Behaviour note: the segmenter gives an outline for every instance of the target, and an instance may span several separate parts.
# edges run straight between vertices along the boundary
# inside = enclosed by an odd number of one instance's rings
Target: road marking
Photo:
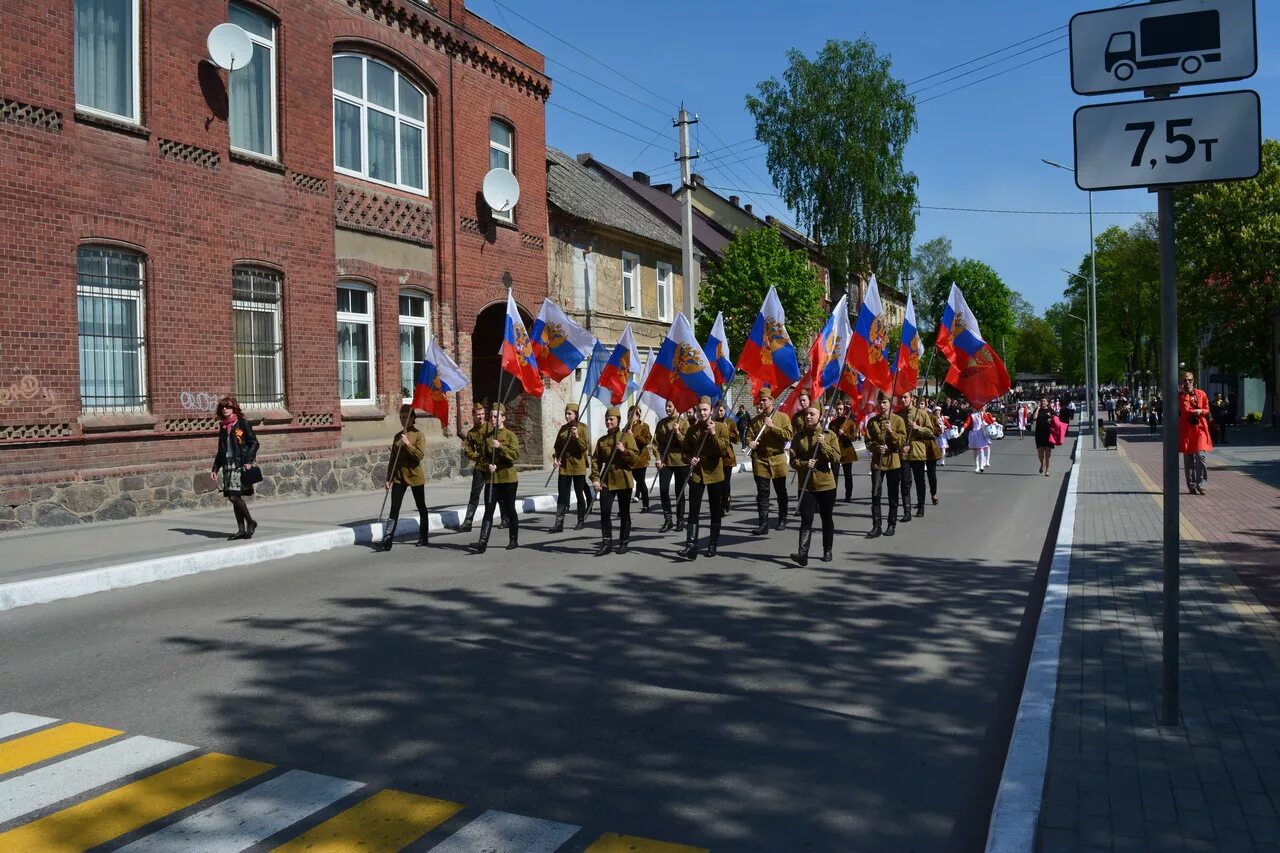
[[[219,753],[209,753],[84,802],[44,817],[0,835],[0,850],[35,851],[42,853],[80,853],[135,830],[270,770],[274,765],[251,761]]]
[[[533,818],[495,810],[489,810],[431,849],[431,853],[552,853],[580,830],[580,826]]]
[[[709,853],[708,848],[699,848],[659,841],[633,836],[627,836],[610,833],[606,833],[583,852],[586,853]]]
[[[363,787],[362,783],[296,770],[292,770],[193,815],[124,847],[119,853],[164,853],[177,850],[198,850],[202,853],[238,853],[281,831]]]
[[[0,739],[31,730],[46,725],[57,722],[55,718],[44,717],[14,712],[0,714]]]
[[[358,850],[362,853],[395,853],[455,815],[463,808],[462,804],[391,790],[383,790],[315,827],[298,837],[276,848],[273,853],[347,853]]]
[[[124,739],[25,773],[0,783],[0,823],[40,810],[179,756],[195,748],[188,745],[141,736]]]
[[[0,745],[0,775],[46,760],[55,756],[81,748],[123,734],[118,730],[78,723],[66,723],[56,727],[17,738]]]

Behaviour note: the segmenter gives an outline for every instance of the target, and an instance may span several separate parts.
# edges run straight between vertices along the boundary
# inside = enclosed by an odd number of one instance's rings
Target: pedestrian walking
[[[815,407],[811,406],[805,410],[805,426],[793,439],[791,449],[791,464],[799,479],[798,501],[800,518],[798,551],[790,556],[800,566],[807,565],[815,514],[820,515],[822,528],[822,562],[831,562],[835,528],[833,514],[836,497],[836,481],[834,472],[840,463],[840,445],[835,433],[822,427],[820,411]]]
[[[972,413],[967,420],[966,424],[969,448],[973,451],[975,462],[975,473],[983,473],[990,465],[990,456],[992,440],[987,431],[987,425],[995,423],[995,418],[987,412],[985,405],[980,405]]]
[[[656,463],[663,516],[663,523],[659,529],[660,533],[685,530],[686,485],[689,475],[689,462],[683,451],[684,436],[690,425],[685,417],[680,416],[674,403],[666,400],[665,407],[666,417],[659,421],[655,433],[655,444],[658,454]],[[675,522],[673,526],[671,489],[674,482],[677,497],[675,511]]]
[[[1056,417],[1049,405],[1047,398],[1042,398],[1036,408],[1033,415],[1033,436],[1040,465],[1039,472],[1045,476],[1049,476],[1052,451],[1056,445],[1057,434]]]
[[[684,435],[684,452],[690,461],[691,471],[688,483],[689,495],[689,512],[685,547],[677,554],[684,560],[695,560],[697,555],[701,509],[704,493],[707,497],[710,520],[708,544],[703,554],[708,557],[716,556],[723,512],[723,460],[732,454],[727,427],[712,420],[712,402],[710,397],[702,396],[696,408],[696,421]]]
[[[1204,483],[1207,479],[1205,453],[1214,449],[1209,429],[1210,410],[1206,392],[1195,387],[1195,379],[1191,371],[1183,374],[1178,400],[1179,421],[1178,426],[1179,452],[1183,454],[1185,478],[1190,494],[1205,495]]]
[[[952,421],[945,415],[942,406],[934,405],[934,415],[941,429],[937,442],[941,456],[938,460],[938,465],[945,466],[947,457],[951,451],[949,445],[953,427]]]
[[[882,536],[882,496],[887,489],[888,495],[888,523],[883,531],[884,535],[891,536],[895,535],[901,474],[901,453],[908,440],[906,424],[901,417],[891,412],[891,402],[889,396],[881,395],[879,402],[879,412],[867,422],[865,433],[867,449],[870,453],[872,513],[872,528],[867,535],[867,539]]]
[[[557,471],[557,504],[555,520],[548,533],[559,533],[563,531],[565,518],[569,508],[571,489],[576,498],[577,505],[575,531],[585,528],[585,518],[591,503],[587,480],[589,472],[588,459],[591,447],[588,429],[579,419],[579,406],[575,403],[566,404],[564,415],[566,423],[559,429],[553,445],[553,464]]]
[[[1024,434],[1028,424],[1028,408],[1026,403],[1019,403],[1017,411],[1017,427],[1020,440],[1024,439]]]
[[[236,397],[228,394],[219,400],[215,409],[215,418],[219,423],[218,446],[209,477],[219,486],[224,496],[232,505],[239,531],[227,540],[250,539],[258,527],[243,498],[254,493],[254,484],[262,479],[261,471],[256,467],[256,455],[259,449],[259,444],[251,424],[245,417]]]
[[[768,531],[770,492],[771,486],[777,499],[778,515],[776,530],[785,530],[788,513],[788,499],[787,486],[788,466],[786,447],[794,433],[791,420],[776,410],[774,398],[767,388],[759,394],[756,416],[749,425],[752,471],[755,482],[758,524],[751,534],[764,536]]]
[[[627,431],[635,441],[637,451],[632,460],[632,469],[635,493],[641,503],[641,513],[648,513],[650,508],[649,493],[647,479],[647,471],[650,461],[650,448],[653,437],[652,430],[643,419],[640,405],[631,405],[628,411]]]
[[[935,411],[930,409],[930,400],[923,397],[918,400],[917,408],[922,411],[927,418],[931,436],[925,443],[926,447],[925,472],[930,495],[931,503],[935,505],[939,504],[936,466],[942,459],[943,454],[938,443],[941,439],[942,433],[942,427],[940,417],[940,409]],[[921,493],[919,499],[921,506],[923,503],[923,493]]]
[[[393,545],[401,506],[406,490],[411,490],[419,516],[419,535],[417,546],[428,546],[429,526],[429,513],[425,501],[425,477],[421,466],[426,454],[426,435],[416,428],[415,411],[411,405],[403,405],[400,413],[402,428],[392,440],[384,486],[390,493],[390,510],[381,540],[374,547],[381,551],[390,551]]]
[[[812,403],[811,397],[808,391],[798,390],[796,393],[796,408],[790,417],[793,436],[803,429],[805,422],[805,417],[804,412]]]
[[[1149,429],[1149,434],[1156,434],[1160,416],[1154,403],[1148,406],[1146,418]]]
[[[744,405],[739,405],[735,418],[736,425],[738,430],[740,446],[743,450],[747,450],[747,428],[751,419]]]
[[[475,402],[473,406],[473,426],[462,439],[462,443],[464,455],[472,465],[472,481],[464,519],[457,529],[458,533],[467,533],[472,531],[474,517],[487,481],[485,467],[488,463],[489,449],[487,438],[491,428],[488,422],[487,408],[485,402]],[[501,515],[502,527],[506,527],[506,508],[501,506]]]
[[[836,416],[829,425],[830,429],[836,436],[841,452],[839,465],[833,469],[838,488],[839,480],[842,474],[844,481],[844,502],[852,502],[853,480],[853,463],[858,460],[855,444],[859,434],[858,422],[853,416],[849,404],[842,402],[836,406]]]
[[[912,519],[912,494],[914,489],[916,506],[915,517],[922,517],[924,513],[924,494],[926,483],[926,465],[929,445],[936,439],[928,412],[915,404],[914,395],[909,393],[902,395],[903,407],[900,414],[906,425],[908,438],[902,457],[901,491],[902,495],[902,515],[899,521],[906,523]]]
[[[1230,417],[1229,407],[1222,393],[1218,393],[1210,407],[1213,424],[1217,426],[1217,442],[1223,445],[1227,445],[1227,429]]]
[[[484,553],[487,549],[496,507],[501,506],[507,517],[508,541],[507,550],[513,550],[519,547],[519,520],[515,505],[518,483],[518,474],[515,466],[519,459],[520,451],[518,437],[505,427],[505,406],[501,403],[494,403],[490,411],[490,428],[485,437],[488,455],[480,460],[485,470],[485,509],[478,541],[471,546],[475,553]]]
[[[636,461],[640,453],[634,433],[634,422],[625,430],[620,430],[621,414],[617,407],[611,407],[606,411],[605,420],[606,432],[597,441],[592,456],[592,481],[600,502],[602,539],[594,555],[598,558],[614,551],[612,516],[612,507],[616,503],[618,508],[620,535],[616,553],[623,554],[628,552],[631,529],[630,506],[635,480]],[[631,411],[638,414],[634,406]]]
[[[716,406],[716,421],[724,424],[729,432],[731,453],[724,460],[724,484],[723,507],[725,515],[731,511],[732,475],[737,463],[736,454],[733,449],[740,441],[739,429],[735,420],[727,416],[727,408],[722,399]]]

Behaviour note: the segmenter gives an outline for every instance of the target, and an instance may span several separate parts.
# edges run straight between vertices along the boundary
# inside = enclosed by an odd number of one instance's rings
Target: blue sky
[[[1084,99],[1072,93],[1066,52],[948,94],[949,90],[1066,47],[1065,27],[1074,12],[1103,7],[1106,3],[918,0],[885,3],[868,0],[795,0],[787,4],[757,0],[650,0],[644,3],[579,0],[468,0],[468,8],[545,53],[556,86],[547,115],[547,143],[575,154],[588,151],[619,169],[652,171],[655,182],[675,181],[678,173],[669,165],[677,142],[669,121],[680,101],[701,118],[694,139],[706,158],[696,167],[713,187],[732,187],[760,213],[783,213],[764,166],[763,149],[753,149],[754,126],[743,99],[761,81],[782,74],[788,47],[813,55],[828,38],[855,39],[865,34],[893,59],[894,74],[908,83],[1056,28],[1061,30],[916,85],[919,127],[907,153],[907,167],[918,175],[923,206],[1086,212],[1087,196],[1075,187],[1072,174],[1043,165],[1040,157],[1072,165],[1072,112],[1084,103],[1132,99],[1131,95]],[[1089,248],[1088,216],[973,213],[924,209],[917,221],[916,244],[940,235],[951,238],[956,256],[982,259],[1041,310],[1060,298],[1066,280],[1059,267],[1074,269]],[[1251,87],[1262,96],[1264,137],[1280,137],[1280,119],[1269,107],[1280,88],[1280,2],[1258,2],[1259,74],[1245,82],[1184,89],[1184,93]],[[1155,196],[1141,190],[1095,193],[1095,229],[1132,223],[1133,215],[1104,215],[1109,211],[1155,211]],[[711,169],[711,158],[723,147],[742,151]],[[636,82],[625,80],[578,51],[599,59]],[[947,82],[949,78],[992,62],[996,65]]]

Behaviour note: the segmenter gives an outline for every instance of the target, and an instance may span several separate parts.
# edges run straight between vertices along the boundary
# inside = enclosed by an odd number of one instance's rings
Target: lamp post
[[[1098,363],[1096,310],[1096,248],[1094,231],[1092,191],[1088,191],[1091,274],[1089,285],[1089,323],[1091,338],[1092,364],[1091,382],[1094,407],[1089,418],[1094,425],[1092,444],[1093,449],[1097,450],[1097,431],[1096,426],[1098,394],[1098,379],[1097,375]],[[1073,168],[1041,157],[1042,162],[1049,166],[1075,173]]]
[[[1085,343],[1084,349],[1085,359],[1085,380],[1087,396],[1091,398],[1086,405],[1091,411],[1090,418],[1090,430],[1093,435],[1096,448],[1097,420],[1100,400],[1096,379],[1096,335],[1092,336],[1095,348],[1091,349],[1089,342],[1092,330],[1092,322],[1074,315],[1068,315],[1084,323]],[[1071,278],[1076,278],[1088,285],[1089,281],[1083,277],[1064,268],[1059,269]]]
[[[1096,400],[1091,400],[1091,391],[1088,378],[1090,360],[1088,342],[1090,325],[1086,319],[1068,312],[1066,316],[1082,322],[1082,339],[1084,358],[1084,367],[1086,391],[1086,410],[1092,405],[1096,405]],[[1090,432],[1096,431],[1096,423],[1093,419],[1096,415],[1089,415]]]

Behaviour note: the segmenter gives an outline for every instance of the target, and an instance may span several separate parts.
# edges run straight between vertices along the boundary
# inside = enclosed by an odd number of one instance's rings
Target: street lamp
[[[1096,421],[1100,400],[1099,392],[1096,382],[1096,370],[1090,371],[1091,366],[1096,368],[1097,348],[1091,349],[1089,343],[1090,334],[1092,330],[1092,324],[1083,318],[1070,315],[1084,323],[1085,339],[1084,351],[1085,355],[1085,372],[1087,396],[1093,398],[1086,403],[1091,409],[1090,421],[1091,425],[1091,432],[1097,433]],[[1089,281],[1082,276],[1064,268],[1059,268],[1063,273],[1072,278],[1078,279],[1088,285]],[[1096,335],[1093,339],[1096,347]]]
[[[1082,329],[1084,360],[1084,369],[1086,381],[1086,409],[1093,407],[1093,412],[1088,417],[1091,433],[1096,431],[1096,399],[1091,399],[1091,391],[1089,383],[1089,349],[1088,342],[1090,325],[1087,320],[1069,312],[1065,315],[1082,323]]]
[[[1091,334],[1092,368],[1091,381],[1092,389],[1094,409],[1091,414],[1091,421],[1097,417],[1098,387],[1097,371],[1098,367],[1096,308],[1096,248],[1094,233],[1092,190],[1088,194],[1090,242],[1091,276],[1089,284],[1089,326]],[[1041,157],[1042,162],[1049,166],[1074,173],[1076,169]],[[1093,429],[1092,448],[1097,450],[1097,430]]]

